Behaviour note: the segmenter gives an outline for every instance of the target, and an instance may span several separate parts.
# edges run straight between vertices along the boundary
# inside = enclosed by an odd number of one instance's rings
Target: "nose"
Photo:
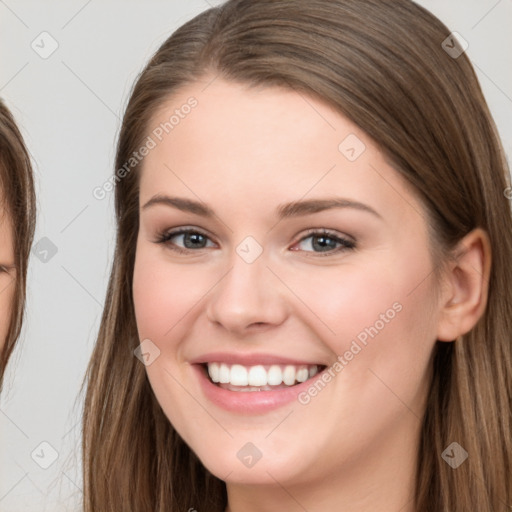
[[[266,259],[263,254],[254,262],[248,263],[235,253],[232,259],[230,269],[213,289],[207,305],[207,315],[210,321],[237,335],[245,335],[252,331],[279,325],[284,322],[288,314],[288,309],[285,294],[286,289],[266,265]]]

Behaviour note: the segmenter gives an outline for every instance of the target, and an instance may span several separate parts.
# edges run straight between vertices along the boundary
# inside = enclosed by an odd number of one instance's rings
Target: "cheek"
[[[429,274],[431,269],[428,259],[404,257],[393,262],[389,259],[386,266],[365,266],[365,272],[354,273],[346,284],[352,288],[343,296],[339,305],[340,316],[335,328],[337,335],[333,342],[336,353],[343,356],[346,363],[343,380],[349,392],[358,396],[365,405],[369,422],[377,410],[382,417],[403,410],[403,403],[407,403],[419,416],[423,407],[423,400],[429,377],[428,367],[435,340],[436,318],[434,312],[434,284]]]
[[[435,341],[436,318],[434,304],[434,282],[430,276],[431,266],[427,252],[418,253],[413,244],[398,252],[376,255],[366,261],[359,260],[357,264],[342,266],[337,269],[323,269],[308,276],[304,272],[289,273],[284,279],[314,314],[307,313],[310,325],[316,325],[317,334],[332,353],[343,358],[341,374],[344,389],[360,397],[364,389],[369,391],[366,402],[372,408],[384,403],[387,395],[394,399],[387,386],[404,397],[409,397],[414,402],[421,391],[427,374],[427,368]]]
[[[354,264],[342,265],[338,268],[328,268],[314,269],[307,272],[280,269],[280,277],[293,291],[297,299],[290,295],[290,299],[297,307],[296,311],[303,311],[303,317],[308,319],[308,323],[316,325],[317,335],[322,339],[338,354],[348,348],[351,340],[358,337],[362,340],[369,336],[368,331],[374,325],[379,332],[389,331],[392,324],[396,327],[406,322],[411,326],[415,325],[418,318],[407,320],[407,316],[421,313],[420,318],[425,316],[425,301],[429,299],[430,291],[423,286],[411,293],[418,283],[418,275],[428,275],[428,262],[415,262],[411,265],[409,260],[395,261],[390,257]]]
[[[191,264],[179,266],[171,263],[161,256],[157,257],[154,249],[141,248],[137,253],[134,270],[133,285],[133,295],[136,319],[140,339],[160,339],[164,338],[169,339],[169,331],[188,314],[207,289],[201,282],[201,277]]]
[[[197,405],[201,392],[191,373],[190,366],[183,363],[181,352],[182,340],[189,336],[203,299],[208,291],[215,283],[213,272],[206,269],[199,271],[197,265],[181,265],[171,262],[164,256],[163,251],[142,245],[138,249],[134,268],[133,285],[133,294],[136,322],[140,341],[148,339],[155,343],[160,351],[158,356],[146,369],[151,388],[165,415],[189,446],[201,446],[204,427],[216,433],[219,425],[206,413],[203,405]],[[196,432],[195,425],[201,425],[201,432]]]

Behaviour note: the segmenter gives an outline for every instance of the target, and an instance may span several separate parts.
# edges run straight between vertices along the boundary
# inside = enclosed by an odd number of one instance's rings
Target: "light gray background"
[[[37,182],[38,220],[35,243],[46,236],[56,247],[58,252],[45,262],[31,255],[27,312],[23,337],[9,368],[0,402],[0,512],[79,510],[81,489],[80,466],[80,385],[99,325],[113,250],[113,194],[100,201],[93,197],[92,190],[106,181],[112,173],[115,142],[127,96],[137,74],[158,46],[179,26],[200,12],[221,2],[212,0],[166,1],[77,0],[55,1],[0,0],[0,95],[15,114],[33,158]],[[512,155],[512,68],[509,56],[512,45],[512,0],[460,0],[456,1],[422,0],[423,4],[469,43],[468,54],[473,61],[508,155]],[[39,35],[46,30],[58,44],[57,51],[43,59],[31,46],[34,40],[39,52],[50,51],[52,39]],[[58,458],[47,470],[38,464],[49,463],[58,452]]]

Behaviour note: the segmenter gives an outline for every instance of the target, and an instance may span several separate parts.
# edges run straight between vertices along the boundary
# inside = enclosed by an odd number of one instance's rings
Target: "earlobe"
[[[439,322],[437,336],[438,341],[452,341],[471,330],[476,324],[484,312],[487,304],[489,279],[491,266],[491,248],[487,233],[482,228],[476,228],[464,237],[459,243],[455,251],[456,257],[449,264],[444,277],[444,291],[441,298]]]

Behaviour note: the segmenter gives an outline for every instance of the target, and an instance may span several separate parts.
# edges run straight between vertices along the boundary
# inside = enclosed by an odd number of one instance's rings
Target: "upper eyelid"
[[[179,227],[173,228],[160,232],[159,235],[168,237],[180,235],[185,234],[188,232],[197,233],[208,238],[213,241],[213,236],[209,232],[202,229],[191,226],[181,226]]]

